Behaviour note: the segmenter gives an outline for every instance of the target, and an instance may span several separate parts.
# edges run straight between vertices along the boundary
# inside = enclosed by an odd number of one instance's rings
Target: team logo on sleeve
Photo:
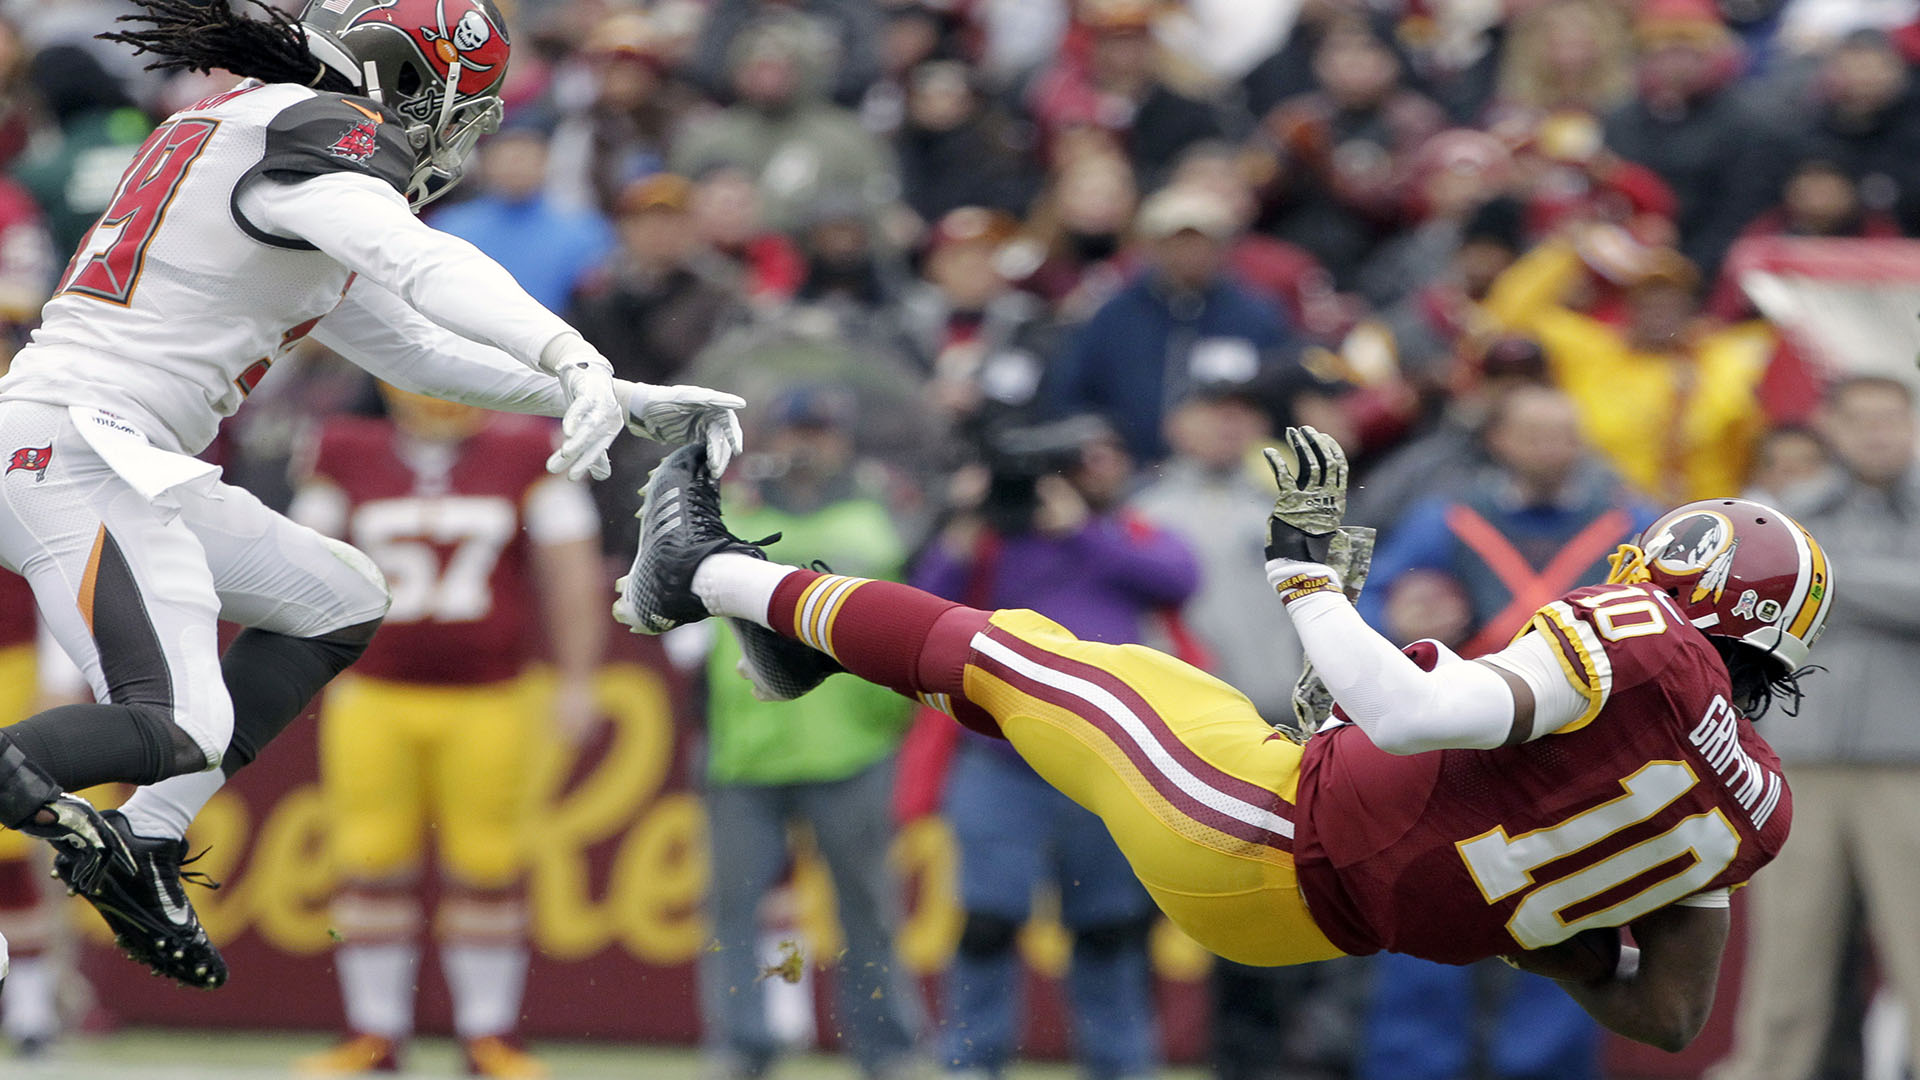
[[[377,120],[356,120],[346,131],[327,148],[332,155],[359,164],[364,164],[371,159],[378,147]]]
[[[6,473],[10,474],[16,471],[24,471],[36,474],[36,482],[45,481],[45,471],[50,463],[52,454],[50,446],[35,448],[30,447],[17,449],[12,454]]]

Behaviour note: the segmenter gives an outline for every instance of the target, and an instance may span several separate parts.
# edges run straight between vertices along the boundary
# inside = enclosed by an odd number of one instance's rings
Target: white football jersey
[[[297,85],[246,83],[169,117],[138,150],[109,206],[76,252],[31,339],[0,383],[0,398],[101,408],[127,419],[159,447],[194,454],[210,443],[222,418],[234,413],[273,362],[340,302],[352,276],[339,262],[303,241],[266,234],[240,218],[234,207],[238,187],[254,176],[286,178],[342,171],[403,183],[414,159],[397,120],[367,99],[324,94]]]

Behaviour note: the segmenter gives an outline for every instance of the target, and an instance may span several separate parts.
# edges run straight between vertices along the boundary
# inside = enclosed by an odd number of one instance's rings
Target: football
[[[1616,928],[1597,928],[1584,931],[1565,941],[1545,948],[1509,954],[1502,958],[1517,968],[1561,981],[1580,983],[1599,982],[1611,976],[1617,968],[1622,947],[1621,932]]]

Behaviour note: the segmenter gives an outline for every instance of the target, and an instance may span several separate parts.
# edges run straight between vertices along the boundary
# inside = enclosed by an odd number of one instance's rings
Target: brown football
[[[1617,968],[1621,949],[1621,934],[1617,928],[1597,928],[1581,932],[1568,940],[1545,948],[1508,954],[1507,959],[1519,968],[1561,981],[1580,982],[1598,982],[1611,976]]]

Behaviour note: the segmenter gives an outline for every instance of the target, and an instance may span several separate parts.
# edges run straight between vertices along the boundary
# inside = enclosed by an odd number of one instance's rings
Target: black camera
[[[979,511],[987,526],[1005,537],[1030,533],[1039,503],[1037,485],[1042,476],[1065,475],[1082,465],[1085,446],[1112,435],[1111,425],[1094,415],[1080,415],[1047,423],[1001,428],[986,438],[986,462],[989,472],[989,485]]]

